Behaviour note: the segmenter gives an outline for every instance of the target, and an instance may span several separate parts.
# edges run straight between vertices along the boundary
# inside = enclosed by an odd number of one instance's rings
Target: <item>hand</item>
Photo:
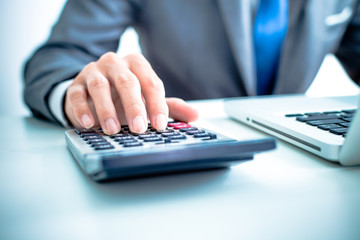
[[[135,133],[141,133],[146,131],[148,118],[153,128],[162,130],[167,127],[168,116],[181,121],[188,122],[195,121],[198,116],[197,111],[184,101],[177,98],[165,98],[165,94],[164,85],[145,58],[140,54],[132,54],[122,58],[115,53],[109,52],[100,57],[98,61],[89,63],[83,69],[76,77],[67,90],[65,100],[65,112],[68,118],[75,127],[80,128],[89,128],[100,125],[105,133],[110,135],[119,132],[121,128],[121,124],[128,124],[131,131]]]

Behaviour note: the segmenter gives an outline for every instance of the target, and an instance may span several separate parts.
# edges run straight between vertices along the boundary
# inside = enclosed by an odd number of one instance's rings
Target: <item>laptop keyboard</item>
[[[346,133],[351,124],[351,122],[356,111],[356,109],[350,109],[346,110],[337,111],[315,112],[302,113],[290,114],[286,114],[285,117],[297,119],[295,120],[309,125],[325,131],[327,131],[333,134],[340,135],[346,138]]]

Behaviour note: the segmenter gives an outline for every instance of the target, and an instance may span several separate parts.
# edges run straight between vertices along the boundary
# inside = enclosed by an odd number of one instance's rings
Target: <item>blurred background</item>
[[[22,70],[25,61],[38,46],[47,39],[52,26],[56,21],[63,7],[65,0],[31,0],[27,1],[19,0],[6,1],[2,0],[0,3],[0,28],[1,38],[0,51],[3,55],[0,59],[0,116],[11,115],[26,115],[30,114],[23,101],[22,93],[23,89]],[[335,57],[329,54],[326,58],[314,82],[306,94],[313,96],[344,95],[359,94],[359,89],[350,80],[337,61]],[[138,37],[133,29],[128,29],[123,36],[120,42],[119,55],[125,55],[134,52],[140,51],[138,44]]]

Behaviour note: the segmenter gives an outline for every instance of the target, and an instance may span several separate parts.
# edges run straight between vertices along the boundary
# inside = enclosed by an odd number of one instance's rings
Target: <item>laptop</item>
[[[275,96],[245,97],[225,100],[225,110],[230,117],[276,137],[299,147],[330,161],[338,162],[343,165],[348,166],[360,164],[360,109],[358,112],[359,96],[325,97],[314,98],[303,95],[279,95]]]

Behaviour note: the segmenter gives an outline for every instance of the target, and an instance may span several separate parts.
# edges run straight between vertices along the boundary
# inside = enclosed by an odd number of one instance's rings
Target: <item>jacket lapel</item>
[[[233,50],[235,60],[237,65],[244,84],[244,86],[248,95],[256,95],[256,76],[254,64],[255,62],[253,50],[252,23],[252,17],[251,0],[217,0],[220,7],[220,11],[222,16],[232,50]]]

